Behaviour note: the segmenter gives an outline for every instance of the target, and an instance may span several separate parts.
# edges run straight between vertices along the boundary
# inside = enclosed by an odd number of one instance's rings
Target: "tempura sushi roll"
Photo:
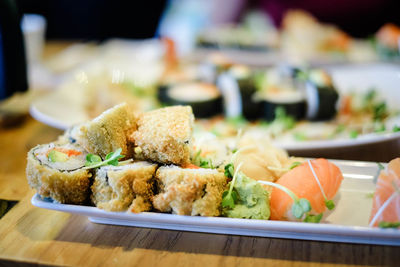
[[[91,186],[92,194],[91,198],[93,202],[98,208],[110,211],[124,211],[128,209],[133,212],[139,212],[146,211],[151,209],[151,203],[150,199],[153,194],[152,188],[153,186],[152,179],[158,165],[143,161],[119,166],[104,166],[97,169],[93,185]]]
[[[59,144],[76,143],[81,133],[80,134],[80,130],[81,124],[77,124],[68,128],[61,136],[59,136],[56,142],[57,143]]]
[[[135,117],[130,108],[126,103],[122,103],[104,112],[93,120],[83,124],[79,129],[75,138],[77,143],[84,147],[88,152],[99,155],[103,158],[109,153],[121,148],[122,150],[122,154],[129,157],[132,151],[130,141],[129,143],[128,136],[136,129]]]
[[[88,170],[83,168],[85,164],[85,158],[87,153],[83,148],[76,144],[61,144],[49,143],[51,144],[40,145],[33,148],[28,152],[26,173],[28,181],[31,187],[36,189],[38,193],[43,197],[50,197],[54,200],[60,203],[78,204],[82,204],[88,201],[90,180],[91,174]]]
[[[141,152],[144,159],[167,164],[186,165],[190,163],[190,155],[194,118],[191,107],[189,106],[173,106],[142,113],[137,120],[137,129],[130,137],[132,142],[134,142]]]
[[[310,71],[306,84],[307,106],[306,117],[310,120],[327,120],[332,118],[336,115],[337,111],[336,107],[336,103],[339,97],[338,93],[334,86],[330,75],[324,71],[319,69],[315,69]]]
[[[196,169],[185,169],[172,165],[161,167],[157,170],[156,177],[159,187],[160,193],[153,198],[153,207],[158,210],[164,212],[171,212],[175,214],[181,215],[220,216],[220,205],[222,198],[222,194],[226,185],[226,177],[215,169],[206,169],[202,168]]]
[[[179,83],[172,84],[160,88],[159,97],[162,102],[167,105],[187,105],[191,106],[195,117],[200,118],[206,118],[217,115],[222,113],[223,108],[222,103],[222,96],[220,92],[216,86],[212,84],[208,83],[200,82],[183,82]]]

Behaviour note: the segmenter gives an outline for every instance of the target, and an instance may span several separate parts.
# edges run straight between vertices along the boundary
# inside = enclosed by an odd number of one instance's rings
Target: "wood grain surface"
[[[95,224],[88,221],[86,217],[37,208],[31,205],[30,200],[34,193],[27,185],[25,174],[26,152],[35,145],[53,141],[61,132],[29,118],[24,124],[16,128],[0,129],[0,148],[2,152],[0,158],[0,198],[21,201],[0,220],[0,261],[0,265],[31,264],[80,266],[129,266],[138,265],[185,266],[189,265],[198,266],[216,265],[221,266],[280,266],[284,265],[301,266],[351,266],[360,265],[383,266],[398,266],[400,251],[400,247],[349,244],[293,240],[198,233]],[[398,155],[399,141],[347,150],[338,149],[327,153],[333,158],[347,158],[363,160],[385,161],[386,157]],[[320,153],[313,156],[325,156]]]

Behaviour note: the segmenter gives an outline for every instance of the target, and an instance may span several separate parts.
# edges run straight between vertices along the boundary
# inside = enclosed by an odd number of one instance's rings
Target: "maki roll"
[[[103,158],[109,153],[121,148],[123,154],[129,157],[132,151],[133,144],[128,140],[128,136],[136,129],[136,118],[132,111],[130,106],[126,103],[121,103],[107,110],[91,121],[82,124],[78,129],[72,130],[72,139],[75,141],[89,152],[100,156]]]
[[[29,185],[33,188],[43,197],[49,197],[60,203],[79,204],[83,204],[88,200],[89,192],[89,187],[91,174],[88,170],[84,168],[86,155],[87,153],[83,148],[76,144],[69,143],[63,144],[49,143],[51,144],[40,145],[33,148],[28,152],[26,173]]]
[[[332,118],[336,115],[337,111],[336,107],[336,103],[339,97],[338,93],[333,85],[331,77],[328,73],[319,69],[311,70],[308,76],[305,87],[306,88],[307,106],[306,117],[310,120],[327,120]]]
[[[300,90],[281,90],[271,90],[267,93],[258,96],[259,101],[260,99],[262,110],[262,115],[264,120],[270,121],[274,120],[276,115],[276,111],[278,108],[283,109],[286,115],[292,117],[296,120],[300,120],[304,118],[306,109],[306,103],[304,95]]]
[[[206,118],[214,116],[222,113],[222,97],[220,92],[216,86],[212,84],[208,83],[198,82],[187,82],[183,83],[177,83],[165,86],[160,88],[159,94],[159,98],[161,102],[167,105],[191,105],[194,115],[199,118]]]
[[[163,83],[158,85],[157,97],[159,102],[161,102],[163,104],[167,105],[169,99],[167,93],[170,86],[172,86],[172,83]]]
[[[242,105],[242,114],[245,118],[249,120],[253,120],[259,118],[261,113],[260,114],[261,108],[261,103],[254,98],[254,94],[258,91],[254,79],[253,74],[249,68],[243,65],[234,65],[229,71],[237,82],[240,93]]]
[[[98,208],[110,211],[123,211],[129,209],[130,211],[137,212],[147,211],[151,209],[151,204],[150,199],[153,194],[152,190],[153,186],[152,179],[158,165],[144,161],[136,162],[119,166],[104,166],[97,169],[93,185],[91,187],[93,193],[91,198],[93,202]]]
[[[78,139],[80,134],[80,130],[81,124],[77,124],[68,128],[61,136],[59,136],[56,142],[56,143],[61,144],[73,143],[77,143],[77,139]]]
[[[261,112],[263,120],[271,121],[275,119],[276,110],[279,108],[281,110],[287,115],[297,120],[301,120],[305,117],[306,107],[306,100],[303,88],[297,83],[295,78],[298,72],[297,68],[286,67],[282,67],[279,69],[276,68],[268,70],[265,75],[263,85],[263,90],[257,93],[256,98],[260,101],[262,108]]]
[[[174,106],[146,112],[139,115],[137,122],[137,130],[133,132],[129,139],[136,145],[135,150],[138,150],[141,158],[152,161],[166,164],[173,163],[179,165],[186,165],[190,163],[191,140],[193,131],[194,118],[191,106]]]
[[[211,169],[199,168],[195,169],[191,168],[182,168],[172,165],[160,167],[156,173],[156,180],[158,183],[160,193],[154,196],[153,201],[154,208],[162,212],[171,212],[175,214],[181,215],[220,216],[220,206],[223,192],[226,186],[227,180],[223,173],[215,169]]]

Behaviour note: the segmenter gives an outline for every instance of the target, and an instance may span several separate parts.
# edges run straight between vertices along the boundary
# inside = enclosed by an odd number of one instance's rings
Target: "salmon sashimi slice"
[[[373,199],[373,205],[370,218],[370,226],[378,226],[380,222],[391,222],[393,223],[400,222],[400,190],[399,192],[400,184],[400,157],[395,159],[391,160],[385,169],[381,170],[377,181],[376,188]]]
[[[316,160],[307,161],[283,175],[276,183],[281,185],[289,189],[300,198],[305,198],[311,203],[311,214],[320,214],[326,210],[326,201],[325,196],[328,200],[332,200],[336,194],[340,186],[343,179],[343,176],[340,170],[337,166],[325,159],[321,158]],[[291,197],[283,191],[275,187],[272,192],[270,201],[271,217],[272,220],[295,220],[291,214],[291,208],[293,201]]]

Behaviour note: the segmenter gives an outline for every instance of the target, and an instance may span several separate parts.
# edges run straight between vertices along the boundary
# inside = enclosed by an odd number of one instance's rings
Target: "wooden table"
[[[88,221],[86,217],[37,208],[31,205],[30,200],[35,192],[28,187],[25,176],[26,154],[33,146],[54,141],[61,132],[36,121],[29,117],[22,125],[14,128],[0,129],[0,199],[15,200],[19,201],[0,221],[0,265],[39,265],[107,266],[148,265],[177,266],[191,265],[196,266],[209,266],[213,265],[228,266],[238,265],[245,266],[280,266],[285,265],[308,266],[345,266],[364,265],[395,266],[399,264],[400,247],[349,244],[237,236],[197,233],[95,224]],[[400,140],[378,144],[344,149],[333,149],[297,154],[302,156],[375,161],[387,161],[400,155]],[[60,51],[71,43],[48,43],[45,52],[45,57]]]

